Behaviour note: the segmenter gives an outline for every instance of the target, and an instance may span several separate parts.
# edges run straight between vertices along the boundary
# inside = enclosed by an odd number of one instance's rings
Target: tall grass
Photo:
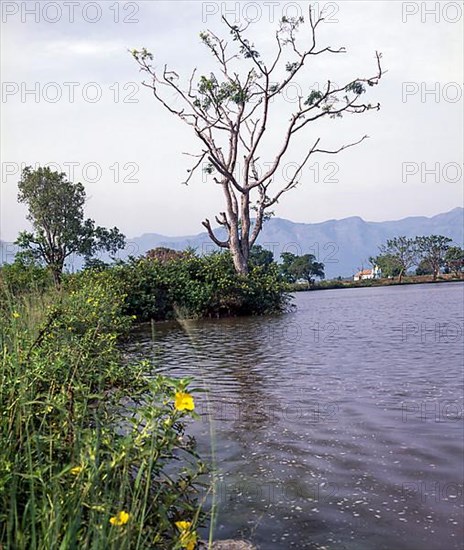
[[[204,520],[199,497],[206,468],[195,452],[194,442],[184,434],[185,420],[196,413],[177,404],[176,397],[188,393],[187,381],[158,376],[147,378],[145,364],[124,364],[117,341],[129,327],[131,320],[121,314],[125,295],[110,273],[91,273],[74,281],[74,287],[15,295],[4,286],[0,290],[1,333],[0,408],[0,549],[43,550],[81,548],[97,549],[194,548],[197,542],[195,528]]]

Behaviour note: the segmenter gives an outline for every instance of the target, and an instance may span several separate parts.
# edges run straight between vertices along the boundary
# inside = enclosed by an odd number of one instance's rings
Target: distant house
[[[375,265],[372,269],[365,269],[358,272],[354,275],[353,280],[356,281],[371,279],[377,279],[381,277],[381,271],[379,267]]]

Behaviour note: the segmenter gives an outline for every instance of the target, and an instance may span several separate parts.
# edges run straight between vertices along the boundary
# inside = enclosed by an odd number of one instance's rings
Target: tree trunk
[[[51,270],[55,286],[59,287],[61,284],[64,261],[57,260],[57,261],[51,263],[49,266]]]
[[[401,284],[403,275],[403,271],[402,268],[399,274],[398,280],[399,284]]]
[[[59,287],[61,283],[62,272],[58,269],[55,266],[52,270],[53,279],[55,284],[55,286]]]
[[[249,273],[248,264],[248,258],[246,258],[241,249],[240,246],[233,247],[231,246],[230,250],[232,255],[234,266],[237,273],[241,275],[246,275]]]

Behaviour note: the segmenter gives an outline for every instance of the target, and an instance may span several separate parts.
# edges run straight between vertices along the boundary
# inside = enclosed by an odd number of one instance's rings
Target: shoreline
[[[296,284],[291,287],[291,292],[302,292],[328,290],[338,289],[361,288],[373,288],[393,286],[399,286],[425,284],[436,284],[449,283],[464,282],[464,277],[448,277],[450,278],[440,277],[435,280],[430,276],[414,276],[405,278],[400,282],[396,279],[369,279],[362,281],[344,281],[332,280],[316,284],[310,287],[305,284]]]

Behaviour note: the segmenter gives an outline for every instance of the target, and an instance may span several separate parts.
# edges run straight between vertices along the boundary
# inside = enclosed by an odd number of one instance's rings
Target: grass
[[[118,342],[130,326],[130,319],[122,314],[124,295],[107,274],[98,273],[79,280],[75,287],[14,295],[2,287],[0,299],[1,327],[0,418],[0,549],[46,550],[76,548],[104,549],[195,548],[196,529],[205,518],[199,494],[207,468],[196,453],[194,442],[185,435],[185,420],[195,415],[194,411],[176,406],[176,395],[189,392],[187,380],[174,380],[160,376],[146,377],[147,364],[128,364],[123,361]]]

